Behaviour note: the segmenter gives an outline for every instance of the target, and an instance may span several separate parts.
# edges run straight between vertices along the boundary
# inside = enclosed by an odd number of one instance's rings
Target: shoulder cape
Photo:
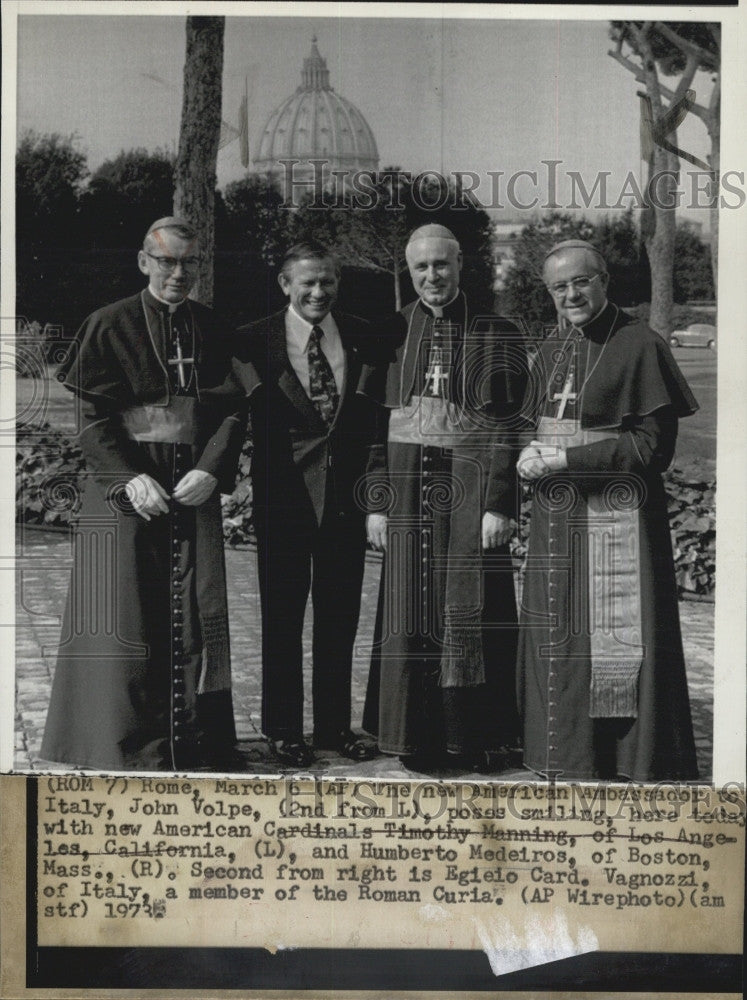
[[[152,319],[150,332],[144,312],[142,292],[105,306],[90,315],[81,326],[57,374],[57,379],[68,389],[80,397],[119,408],[129,406],[135,402],[167,405],[170,394],[168,377],[151,338],[160,339],[160,331]],[[199,374],[206,384],[222,379],[228,362],[226,335],[214,318],[211,309],[189,299],[188,305],[195,327],[196,352]]]
[[[665,340],[644,323],[620,310],[615,319],[614,306],[608,305],[600,317],[583,330],[593,342],[602,343],[612,324],[612,330],[600,361],[584,387],[582,426],[586,428],[620,427],[626,418],[643,417],[665,407],[671,407],[678,417],[689,416],[698,409],[698,405]],[[544,373],[552,371],[552,353],[557,345],[557,339],[551,336],[541,345],[540,356]]]

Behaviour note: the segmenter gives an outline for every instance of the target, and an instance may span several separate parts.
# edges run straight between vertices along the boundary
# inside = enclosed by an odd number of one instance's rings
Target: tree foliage
[[[219,243],[252,255],[268,265],[277,265],[288,243],[288,229],[291,218],[290,209],[283,209],[283,197],[277,185],[263,175],[247,174],[244,178],[227,184],[223,198],[225,219]]]
[[[75,135],[64,136],[58,133],[42,134],[28,129],[22,136],[16,153],[16,239],[20,251],[28,250],[37,245],[76,245],[79,238],[78,213],[78,199],[88,173],[85,154],[78,148],[78,141]]]
[[[102,249],[138,248],[148,227],[157,218],[171,214],[174,190],[174,156],[163,150],[149,152],[143,147],[121,152],[113,158],[105,161],[93,173],[88,188],[81,198],[81,208],[91,245]]]
[[[677,227],[675,242],[674,280],[674,303],[684,303],[695,300],[706,300],[711,301],[715,299],[710,246],[702,241],[695,228],[685,221]]]

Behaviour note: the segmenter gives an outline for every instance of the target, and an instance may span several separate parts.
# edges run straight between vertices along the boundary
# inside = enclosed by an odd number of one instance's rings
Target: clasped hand
[[[127,496],[134,510],[143,518],[148,521],[153,517],[168,512],[169,494],[156,480],[146,473],[141,473],[126,484]],[[187,506],[200,506],[211,496],[217,486],[217,479],[211,474],[202,470],[192,469],[181,478],[175,487],[172,496],[177,503]]]
[[[482,523],[482,544],[484,549],[490,549],[495,548],[508,542],[515,527],[515,523],[508,517],[490,512],[486,512],[483,516]],[[366,524],[367,538],[369,543],[378,551],[385,551],[387,547],[387,516],[382,514],[372,514],[367,517]]]
[[[530,481],[535,480],[545,475],[567,469],[567,462],[565,449],[550,444],[542,443],[538,441],[533,441],[524,448],[519,457],[517,464],[517,470],[521,478]]]

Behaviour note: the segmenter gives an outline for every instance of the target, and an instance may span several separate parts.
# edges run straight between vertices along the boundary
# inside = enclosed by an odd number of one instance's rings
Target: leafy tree
[[[691,224],[684,222],[677,227],[675,242],[674,281],[673,295],[675,303],[685,303],[689,301],[703,299],[713,300],[715,296],[711,263],[711,249],[700,237]]]
[[[192,296],[207,305],[212,305],[214,287],[215,201],[217,155],[220,142],[225,17],[188,16],[186,24],[186,53],[179,148],[175,169],[174,214],[189,218],[198,230],[201,253],[200,266]]]
[[[223,199],[225,206],[225,244],[241,251],[254,255],[266,264],[273,265],[278,263],[288,243],[289,210],[282,208],[283,197],[277,185],[270,179],[262,175],[248,174],[245,178],[232,182],[226,187]]]
[[[610,35],[617,47],[608,53],[643,85],[651,116],[651,131],[659,129],[664,142],[644,138],[644,151],[649,163],[649,177],[657,177],[657,198],[644,217],[642,231],[651,267],[652,293],[650,324],[661,333],[668,334],[672,326],[673,274],[676,232],[675,208],[676,200],[678,157],[672,148],[677,146],[675,130],[688,108],[705,122],[711,141],[710,166],[716,183],[720,166],[720,27],[716,24],[689,22],[647,22],[621,21],[611,23]],[[714,84],[707,106],[696,103],[691,85],[698,70],[711,72]],[[718,232],[717,199],[713,191],[711,218],[715,246]],[[678,78],[676,89],[672,90],[663,83],[661,76]],[[717,263],[714,253],[714,270]]]
[[[640,236],[633,215],[633,211],[630,207],[626,212],[621,215],[606,218],[596,225],[594,243],[604,257],[610,277],[610,296],[618,305],[629,306],[650,299],[650,275],[645,252],[641,245]]]
[[[76,146],[78,141],[75,135],[64,136],[58,133],[42,134],[28,129],[22,135],[16,154],[16,236],[19,249],[22,253],[39,245],[75,246],[79,237],[78,214],[78,199],[88,173],[85,154]]]
[[[122,150],[116,157],[105,161],[93,174],[87,190],[82,197],[81,206],[92,247],[109,249],[120,248],[132,249],[140,246],[146,229],[156,218],[171,214],[174,188],[174,157],[162,149],[151,153],[141,147],[126,151]]]
[[[406,270],[405,248],[410,227],[406,205],[410,192],[411,178],[396,168],[388,168],[376,177],[370,207],[354,208],[338,212],[335,240],[335,250],[349,264],[393,277],[394,309],[399,310],[402,306],[402,290],[401,279]],[[402,204],[402,208],[387,207]]]

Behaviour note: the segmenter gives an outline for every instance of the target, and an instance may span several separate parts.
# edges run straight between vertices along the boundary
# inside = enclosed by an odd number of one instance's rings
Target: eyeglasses
[[[573,278],[566,282],[558,282],[547,286],[549,293],[555,297],[559,297],[563,296],[572,290],[584,292],[589,289],[592,282],[597,278],[601,277],[601,271],[591,276],[584,275]]]
[[[172,273],[180,263],[185,271],[191,271],[197,269],[200,262],[200,258],[195,256],[179,258],[175,258],[155,255],[145,250],[145,254],[155,260],[160,271],[165,274]]]

